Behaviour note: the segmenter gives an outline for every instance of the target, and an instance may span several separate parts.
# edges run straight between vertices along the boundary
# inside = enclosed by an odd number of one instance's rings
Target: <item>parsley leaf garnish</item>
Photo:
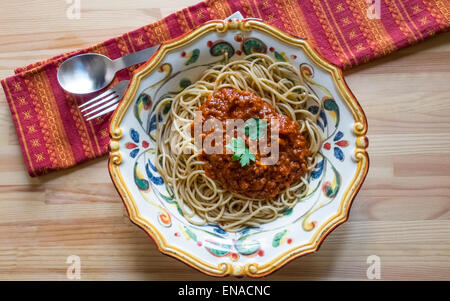
[[[244,165],[250,164],[250,161],[255,161],[256,157],[251,153],[249,149],[246,145],[244,140],[240,137],[236,138],[232,138],[229,144],[226,145],[227,148],[232,150],[234,153],[231,160],[235,161],[240,160],[241,166],[246,166]]]
[[[240,137],[236,138],[232,138],[229,144],[226,145],[227,148],[232,150],[234,152],[234,156],[240,157],[241,155],[245,153],[245,151],[246,145],[244,140]]]
[[[256,159],[254,155],[250,151],[247,147],[244,153],[240,158],[241,167],[242,166],[246,166],[244,165],[250,164],[250,161],[255,161]]]
[[[249,139],[253,140],[261,138],[263,136],[268,125],[266,121],[256,118],[252,118],[248,120],[247,120],[245,125],[244,130],[245,135],[249,137]]]
[[[241,166],[249,165],[251,161],[257,161],[255,156],[246,145],[244,140],[240,137],[237,138],[232,138],[229,144],[226,145],[226,147],[234,152],[232,159],[234,161],[240,160]],[[243,130],[245,135],[251,140],[255,140],[260,138],[264,136],[265,131],[268,126],[267,121],[256,118],[252,118],[247,120]]]

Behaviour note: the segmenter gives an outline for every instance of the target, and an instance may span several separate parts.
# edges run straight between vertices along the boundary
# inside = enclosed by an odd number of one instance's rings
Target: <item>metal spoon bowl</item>
[[[158,45],[132,53],[117,59],[113,60],[103,55],[95,53],[88,53],[75,56],[68,59],[61,64],[57,72],[57,78],[59,83],[63,89],[71,93],[78,94],[83,94],[92,93],[100,90],[107,86],[113,79],[116,72],[130,66],[145,62],[155,53],[159,46]]]
[[[112,81],[117,70],[113,61],[104,55],[93,53],[88,53],[72,57],[63,62],[60,66],[57,73],[57,78],[63,89],[69,92],[77,94],[83,94],[95,92],[107,86]]]
[[[92,93],[100,90],[110,84],[114,77],[116,72],[125,68],[147,61],[158,49],[159,45],[141,50],[122,57],[115,60],[112,60],[103,55],[95,53],[90,53],[78,55],[70,58],[63,62],[58,69],[57,74],[58,81],[62,88],[67,91],[74,94],[83,94]],[[243,17],[240,12],[236,12],[224,20],[231,20],[233,19],[242,20]]]

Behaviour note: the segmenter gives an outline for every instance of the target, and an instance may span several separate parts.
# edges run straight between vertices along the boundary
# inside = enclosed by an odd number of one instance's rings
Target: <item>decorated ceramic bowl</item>
[[[303,40],[293,37],[259,21],[247,19],[233,22],[216,21],[210,22],[181,37],[163,44],[155,55],[135,72],[125,96],[112,118],[109,168],[112,179],[122,198],[131,220],[149,234],[163,253],[174,257],[207,274],[216,276],[235,275],[245,275],[257,277],[267,275],[297,257],[316,251],[323,240],[335,227],[346,221],[352,201],[359,189],[368,171],[369,160],[366,150],[368,143],[366,136],[367,124],[363,111],[345,83],[340,69],[325,61]],[[216,225],[198,226],[188,223],[155,167],[155,142],[156,118],[164,120],[164,116],[151,114],[152,104],[165,97],[174,95],[197,80],[202,72],[218,61],[225,51],[232,61],[255,52],[263,52],[281,61],[288,61],[300,70],[308,86],[324,102],[318,123],[325,137],[317,164],[310,177],[310,186],[307,196],[299,200],[293,209],[286,211],[282,217],[256,228],[245,229],[237,233],[226,232]],[[318,112],[318,106],[310,106],[309,111]],[[171,110],[169,105],[162,114],[166,114]]]

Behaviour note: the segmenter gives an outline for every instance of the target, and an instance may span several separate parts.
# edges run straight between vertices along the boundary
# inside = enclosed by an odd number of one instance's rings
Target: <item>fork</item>
[[[84,103],[79,106],[81,114],[82,112],[84,117],[88,121],[96,118],[115,110],[117,107],[119,102],[123,96],[129,83],[129,80],[122,80],[117,85],[103,93],[92,99]],[[238,10],[224,20],[228,20],[235,19],[242,20],[243,18],[242,14]],[[127,56],[131,58],[134,55],[132,54]],[[154,45],[155,50],[157,49]]]
[[[115,110],[117,108],[119,100],[122,98],[129,83],[129,80],[123,80],[113,87],[109,89],[103,93],[92,99],[84,103],[79,106],[80,111],[83,115],[86,120],[87,121],[91,120]]]

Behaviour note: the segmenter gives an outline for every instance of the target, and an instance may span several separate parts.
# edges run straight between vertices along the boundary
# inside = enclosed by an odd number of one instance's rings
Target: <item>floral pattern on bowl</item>
[[[350,206],[367,173],[369,162],[366,150],[368,143],[366,135],[367,124],[363,111],[346,85],[340,70],[322,59],[305,41],[294,38],[270,26],[255,20],[244,20],[231,22],[213,21],[177,39],[162,45],[159,51],[143,66],[136,71],[124,98],[112,118],[109,170],[113,181],[123,200],[131,220],[145,230],[155,241],[162,252],[175,257],[207,274],[216,276],[235,275],[265,276],[294,258],[315,251],[328,233],[347,219]],[[299,69],[306,83],[323,103],[318,124],[325,138],[319,157],[318,163],[310,178],[310,188],[306,197],[300,200],[294,208],[285,212],[283,217],[256,228],[248,228],[238,233],[229,233],[215,225],[196,226],[187,222],[168,188],[154,166],[156,120],[162,120],[170,110],[170,103],[160,116],[151,113],[152,105],[165,97],[173,96],[198,79],[199,75],[210,66],[225,59],[234,60],[255,52],[267,53],[280,61],[288,61]],[[320,109],[316,106],[311,106],[307,109],[315,113]]]

